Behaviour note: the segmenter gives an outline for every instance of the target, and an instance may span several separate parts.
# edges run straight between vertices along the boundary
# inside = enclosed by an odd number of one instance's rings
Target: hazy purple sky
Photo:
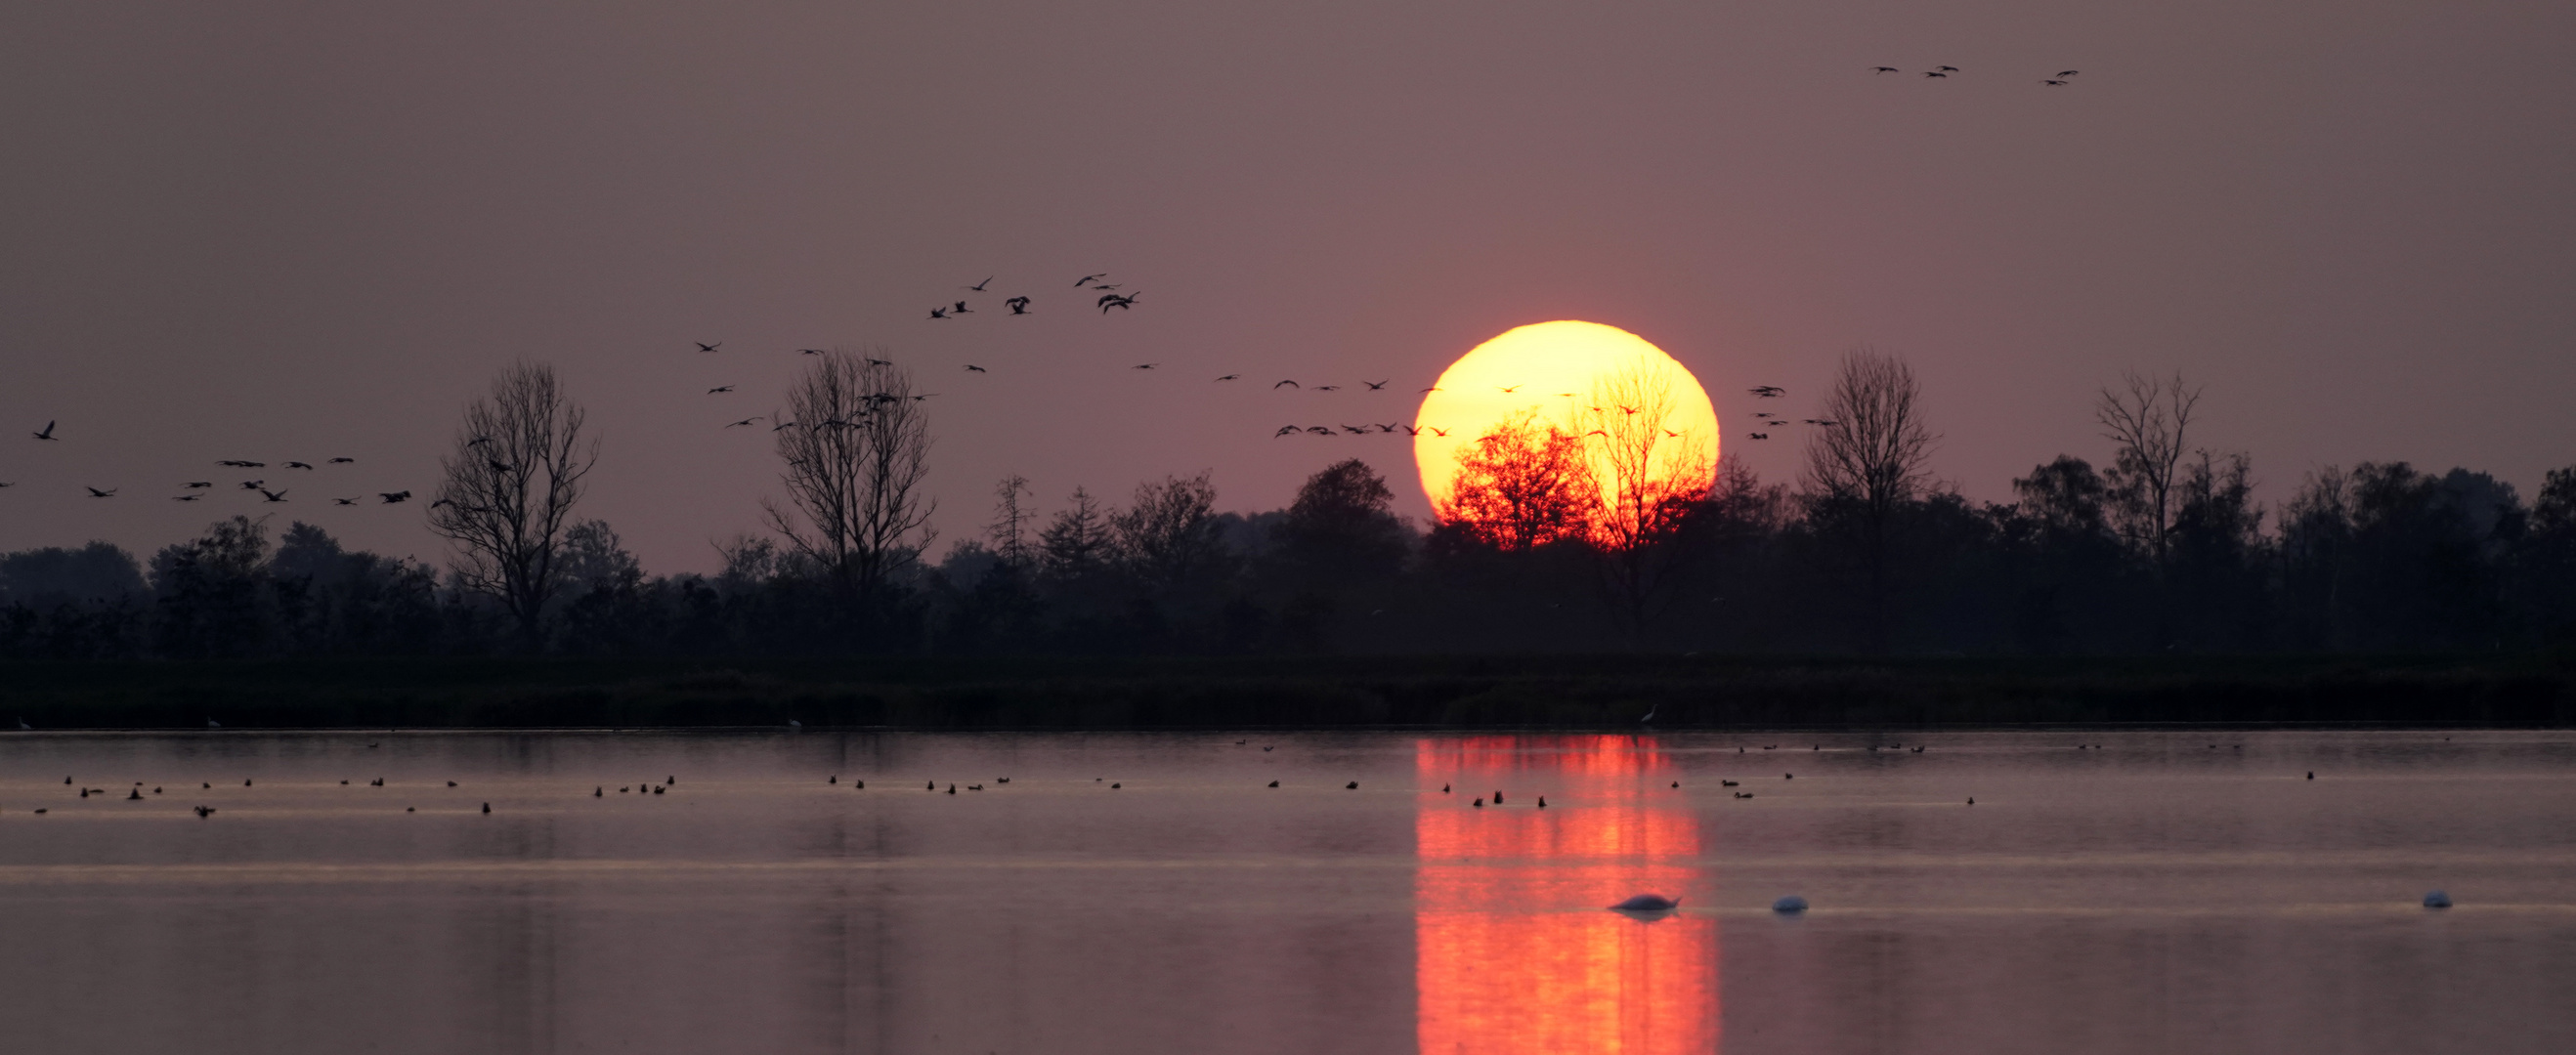
[[[0,550],[104,537],[146,552],[236,510],[313,520],[361,546],[439,557],[419,506],[332,508],[327,496],[428,488],[461,406],[516,356],[556,363],[605,442],[587,513],[609,519],[655,571],[711,568],[711,540],[754,529],[775,475],[766,432],[718,426],[771,408],[806,346],[884,344],[932,390],[941,521],[952,538],[984,519],[994,478],[1025,473],[1051,508],[1078,483],[1121,500],[1140,479],[1212,468],[1226,508],[1278,507],[1307,472],[1356,452],[1385,470],[1408,514],[1426,513],[1402,439],[1271,439],[1277,424],[1409,420],[1411,394],[1471,345],[1520,323],[1571,317],[1626,327],[1672,352],[1718,397],[1730,453],[1781,479],[1795,471],[1797,438],[1743,441],[1752,384],[1783,384],[1803,412],[1839,351],[1862,343],[1905,356],[1925,379],[1941,474],[1981,499],[2060,451],[2103,460],[2087,397],[2124,368],[2182,372],[2209,387],[2201,443],[2249,452],[2274,501],[2314,466],[2385,458],[2495,470],[2525,490],[2576,454],[2576,6],[2542,3],[1127,3],[83,3],[14,3],[0,33],[0,308],[7,367],[0,408]],[[247,503],[213,459],[312,460],[360,461],[292,479],[289,505]],[[1144,293],[1134,311],[1102,317],[1071,283],[1100,270]],[[977,315],[934,323],[926,309],[998,274]],[[1388,393],[1271,391],[1273,382],[1392,378]],[[226,485],[206,502],[168,502],[186,479]],[[1005,318],[999,297],[1026,293],[1036,315]],[[54,418],[62,443],[26,438]]]

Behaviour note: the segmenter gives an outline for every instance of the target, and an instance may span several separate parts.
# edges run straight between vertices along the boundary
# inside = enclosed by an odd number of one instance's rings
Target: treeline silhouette
[[[1670,392],[1643,375],[1612,379],[1574,429],[1525,413],[1500,422],[1467,449],[1434,524],[1399,519],[1380,470],[1356,458],[1323,466],[1280,511],[1221,513],[1212,473],[1150,481],[1116,504],[1077,487],[1054,512],[1037,511],[1025,479],[1001,480],[989,524],[930,557],[926,404],[902,369],[877,356],[818,354],[774,431],[788,500],[763,506],[771,534],[733,539],[716,574],[649,575],[608,524],[573,512],[598,448],[549,369],[513,366],[466,415],[429,518],[457,550],[452,567],[349,550],[318,526],[233,516],[144,560],[105,542],[0,554],[0,658],[86,659],[530,655],[622,656],[1514,654],[1643,651],[1726,654],[2083,655],[2479,652],[2565,647],[2576,640],[2576,466],[2552,471],[2531,502],[2488,473],[2377,462],[2309,472],[2276,509],[2257,503],[2251,459],[2188,444],[2198,392],[2176,379],[2125,378],[2093,408],[2113,449],[2104,466],[2062,454],[2013,482],[2013,501],[1976,503],[1933,479],[1919,388],[1903,362],[1863,350],[1844,359],[1795,481],[1769,481],[1665,424]]]
[[[1316,472],[1285,511],[1220,514],[1208,475],[1152,481],[1116,507],[1081,491],[1043,523],[1020,512],[1025,486],[1011,481],[993,531],[950,547],[936,564],[912,559],[872,595],[837,590],[811,559],[764,537],[730,543],[721,573],[649,576],[606,523],[584,520],[566,531],[538,648],[573,655],[1180,654],[1609,651],[2038,654],[2487,651],[2566,645],[2576,638],[2576,467],[2553,471],[2533,503],[2487,473],[2376,463],[2312,473],[2277,511],[2256,505],[2246,459],[2201,455],[2185,464],[2164,545],[2123,516],[2114,485],[2085,460],[2062,456],[2015,481],[2015,502],[1979,504],[1942,489],[1897,504],[1887,528],[1885,642],[1875,642],[1862,510],[1722,464],[1714,487],[1653,541],[1660,572],[1631,623],[1612,574],[1621,556],[1575,531],[1527,546],[1501,546],[1455,523],[1422,532],[1387,511],[1392,497],[1376,470],[1354,458]],[[508,607],[422,562],[347,550],[318,527],[233,517],[143,560],[105,542],[0,555],[0,657],[69,659],[513,654],[529,647]]]

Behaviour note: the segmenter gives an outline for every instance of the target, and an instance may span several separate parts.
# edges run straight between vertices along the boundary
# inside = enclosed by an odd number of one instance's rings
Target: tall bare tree
[[[1598,482],[1598,509],[1592,517],[1594,538],[1613,605],[1632,635],[1642,633],[1686,551],[1671,544],[1689,514],[1708,493],[1714,469],[1708,453],[1709,437],[1669,428],[1676,406],[1669,373],[1640,362],[1596,382],[1577,430],[1584,435]]]
[[[540,641],[545,607],[561,585],[558,565],[567,521],[599,452],[596,438],[584,436],[585,412],[566,397],[551,366],[523,361],[501,371],[488,395],[470,405],[451,452],[442,459],[443,480],[429,511],[429,526],[458,549],[457,575],[464,586],[499,599],[512,616],[523,642],[533,649]]]
[[[996,505],[993,521],[987,526],[987,534],[993,543],[994,552],[1005,563],[1016,569],[1027,570],[1034,563],[1027,528],[1037,515],[1023,504],[1032,489],[1024,476],[1014,473],[1003,477],[995,487]]]
[[[1883,649],[1888,646],[1889,540],[1895,519],[1929,482],[1927,465],[1935,437],[1926,426],[1920,405],[1920,384],[1902,360],[1863,347],[1846,353],[1826,398],[1821,422],[1809,435],[1805,479],[1810,501],[1826,521],[1846,520],[1857,531],[1866,575],[1872,648]]]
[[[927,549],[935,534],[927,525],[936,503],[924,493],[927,453],[932,443],[925,410],[908,373],[872,349],[864,356],[837,349],[816,358],[789,391],[786,418],[794,423],[773,431],[790,503],[763,500],[768,520],[799,552],[811,559],[844,597],[875,599],[891,577]]]
[[[2179,372],[2167,379],[2126,372],[2119,387],[2104,386],[2096,397],[2095,414],[2105,437],[2118,444],[2113,465],[2107,475],[2119,526],[2130,542],[2152,556],[2160,569],[2168,558],[2174,518],[2176,475],[2186,453],[2186,433],[2202,390],[2186,385]]]

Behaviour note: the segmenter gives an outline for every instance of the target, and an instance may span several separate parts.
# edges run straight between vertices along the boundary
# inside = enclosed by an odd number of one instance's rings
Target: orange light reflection
[[[1642,1053],[1714,1052],[1719,1042],[1718,933],[1714,918],[1682,914],[1648,924],[1600,907],[1645,890],[1681,897],[1699,851],[1699,834],[1653,738],[1618,736],[1494,736],[1417,741],[1417,770],[1424,785],[1453,784],[1454,794],[1429,797],[1417,815],[1417,945],[1418,1037],[1422,1053],[1589,1052]],[[1468,803],[1499,789],[1508,805],[1477,810]],[[1548,810],[1533,808],[1540,794],[1550,797]]]

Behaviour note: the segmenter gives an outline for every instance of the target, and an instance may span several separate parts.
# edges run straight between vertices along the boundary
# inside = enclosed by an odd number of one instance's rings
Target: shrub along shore
[[[0,729],[75,730],[256,729],[458,729],[786,727],[947,730],[1354,729],[1392,728],[1630,730],[1704,728],[1904,728],[2079,724],[2339,724],[2531,728],[2576,726],[2576,657],[1809,658],[1805,659],[1598,655],[1171,659],[912,658],[811,660],[429,659],[0,663]]]

